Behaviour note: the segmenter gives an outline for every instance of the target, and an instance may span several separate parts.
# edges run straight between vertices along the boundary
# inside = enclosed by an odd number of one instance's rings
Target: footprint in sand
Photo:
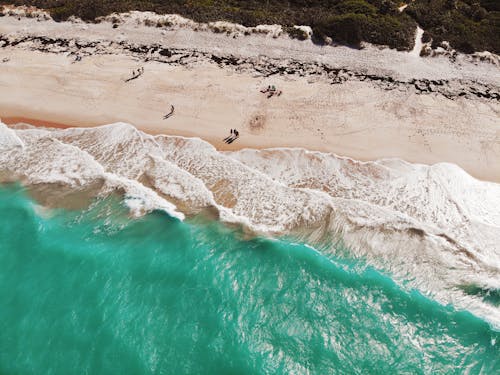
[[[266,115],[261,113],[260,113],[253,115],[247,122],[247,127],[252,134],[258,134],[262,132],[265,128],[266,120]]]

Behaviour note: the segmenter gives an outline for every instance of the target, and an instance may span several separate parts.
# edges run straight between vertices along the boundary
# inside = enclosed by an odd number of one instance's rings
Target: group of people
[[[274,85],[270,85],[265,89],[260,90],[260,92],[266,94],[267,92],[267,97],[268,99],[275,95],[278,96],[279,96],[283,93],[282,92],[281,90],[277,90],[275,86]]]
[[[134,70],[133,69],[132,76],[132,77],[127,79],[126,82],[128,82],[141,76],[144,72],[144,67],[141,67],[136,70],[138,71]]]
[[[230,129],[230,131],[231,135],[227,137],[223,140],[225,143],[230,144],[236,140],[239,136],[239,132],[235,129]]]

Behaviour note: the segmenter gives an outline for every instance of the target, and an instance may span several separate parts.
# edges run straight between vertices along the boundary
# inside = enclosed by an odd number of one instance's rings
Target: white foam
[[[185,216],[176,210],[175,205],[162,198],[153,190],[148,188],[134,179],[134,168],[127,169],[130,164],[125,161],[121,169],[117,168],[115,172],[106,168],[87,151],[77,146],[89,133],[74,128],[67,131],[40,131],[36,129],[25,129],[13,130],[0,123],[0,148],[4,150],[0,155],[0,163],[1,169],[28,185],[47,184],[62,185],[74,188],[82,188],[90,185],[97,181],[103,181],[104,185],[102,189],[103,194],[118,190],[124,190],[132,214],[137,215],[156,209],[165,211],[171,216],[182,220]],[[110,154],[108,162],[113,166],[112,161],[120,160],[121,147],[127,148],[127,139],[132,139],[132,133],[136,131],[131,125],[116,124],[112,126],[100,127],[94,136],[101,136],[108,144],[113,146],[112,152],[115,160]],[[94,140],[89,143],[89,151],[93,149],[100,141]],[[79,141],[74,144],[66,141],[71,135]],[[12,137],[14,132],[16,142],[11,142]],[[19,143],[25,146],[20,148]],[[101,149],[98,145],[95,150]],[[128,173],[123,173],[125,169]]]
[[[500,323],[499,310],[464,294],[460,288],[466,285],[477,285],[486,289],[499,290],[500,283],[500,185],[476,180],[455,165],[443,163],[432,166],[414,165],[395,159],[372,162],[360,162],[334,155],[297,149],[245,150],[226,154],[288,186],[306,188],[327,193],[331,198],[335,210],[317,236],[340,231],[344,243],[355,253],[403,278],[414,277],[412,285],[435,294],[436,298],[444,303],[455,301],[462,307],[467,306],[496,324]]]
[[[14,131],[8,128],[7,126],[0,122],[0,151],[5,151],[15,147],[19,147],[23,148],[24,144]]]
[[[180,219],[186,214],[195,214],[207,209],[217,212],[221,221],[240,225],[253,232],[266,235],[292,234],[312,244],[323,244],[329,241],[342,241],[353,255],[366,258],[372,264],[391,272],[397,280],[409,280],[409,285],[431,294],[439,301],[467,308],[500,327],[500,309],[484,302],[480,297],[467,295],[463,290],[468,284],[487,289],[500,289],[500,185],[476,180],[455,165],[443,163],[432,166],[412,164],[397,159],[363,162],[328,154],[298,149],[245,150],[223,154],[201,139],[167,136],[151,136],[139,131],[129,124],[119,123],[89,129],[43,130],[0,126],[0,163],[4,176],[6,171],[26,184],[55,183],[76,188],[88,186],[97,181],[103,181],[100,195],[121,190],[133,215],[140,215],[159,208]],[[340,251],[337,245],[327,251]]]

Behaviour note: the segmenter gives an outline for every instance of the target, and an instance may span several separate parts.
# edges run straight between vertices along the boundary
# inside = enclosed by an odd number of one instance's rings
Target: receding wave
[[[19,181],[36,191],[48,186],[59,193],[54,196],[39,195],[53,204],[61,203],[69,192],[81,191],[93,196],[118,192],[123,194],[132,214],[138,215],[155,210],[162,210],[179,219],[202,212],[210,212],[223,222],[240,226],[248,232],[263,235],[289,235],[321,248],[325,252],[337,252],[342,248],[395,276],[404,285],[421,290],[444,304],[451,303],[486,319],[496,327],[500,327],[500,308],[491,294],[473,291],[499,291],[500,284],[500,185],[476,180],[455,165],[443,163],[431,166],[411,164],[396,159],[362,162],[334,155],[297,149],[243,150],[236,152],[219,152],[209,144],[199,139],[160,135],[152,136],[139,131],[131,125],[120,123],[93,128],[45,129],[20,126],[9,128],[0,124],[0,182]],[[333,243],[344,246],[328,246]]]

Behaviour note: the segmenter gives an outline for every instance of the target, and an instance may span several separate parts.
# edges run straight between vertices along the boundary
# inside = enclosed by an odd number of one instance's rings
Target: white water
[[[127,124],[120,123],[89,129],[45,130],[26,127],[10,129],[0,123],[0,181],[19,180],[27,186],[49,184],[55,189],[64,185],[78,191],[100,183],[99,194],[106,195],[115,191],[122,192],[133,214],[138,215],[154,209],[161,209],[178,218],[208,210],[215,213],[224,222],[238,224],[251,231],[266,235],[292,234],[318,245],[341,239],[353,255],[366,258],[368,262],[393,274],[396,279],[430,294],[439,301],[468,309],[500,328],[500,309],[483,301],[481,296],[468,296],[463,290],[471,286],[498,292],[500,285],[500,185],[476,180],[455,165],[443,163],[432,166],[410,164],[397,159],[362,162],[334,155],[297,149],[247,150],[229,153],[218,152],[209,144],[199,139],[148,135]],[[337,253],[339,247],[330,247],[323,250]]]

